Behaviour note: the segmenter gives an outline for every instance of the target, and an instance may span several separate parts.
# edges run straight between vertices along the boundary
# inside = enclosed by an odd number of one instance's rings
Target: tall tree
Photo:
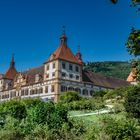
[[[135,6],[139,5],[140,4],[140,0],[131,0],[132,4]],[[119,0],[111,0],[112,3],[116,4],[118,1]]]
[[[140,82],[140,58],[139,60],[140,52],[140,30],[138,29],[132,28],[132,29],[129,36],[127,41],[126,43],[126,47],[128,51],[130,54],[131,55],[135,58],[133,62],[132,60],[132,69],[133,67],[132,71],[134,70],[136,74],[138,82],[139,80]],[[140,11],[140,0],[131,0],[131,6],[133,7],[137,7],[138,11]],[[119,0],[109,0],[113,3],[116,4],[118,1]]]

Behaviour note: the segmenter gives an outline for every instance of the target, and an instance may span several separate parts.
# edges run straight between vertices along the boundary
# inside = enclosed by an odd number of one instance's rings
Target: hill
[[[85,70],[89,70],[94,72],[96,73],[100,73],[106,76],[109,76],[122,79],[126,80],[131,70],[131,64],[129,62],[117,61],[107,61],[103,62],[87,62],[84,67]]]

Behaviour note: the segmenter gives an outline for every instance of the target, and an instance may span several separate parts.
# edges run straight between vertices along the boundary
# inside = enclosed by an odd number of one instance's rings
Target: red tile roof
[[[4,76],[4,78],[8,79],[12,79],[13,80],[18,72],[17,71],[15,67],[14,55],[13,55],[11,60],[9,69],[8,70]]]
[[[91,83],[96,86],[107,88],[113,89],[116,88],[126,86],[130,86],[130,83],[124,80],[119,79],[111,77],[104,76],[100,74],[94,73],[90,71],[83,71],[83,81],[86,82]]]
[[[16,69],[14,68],[16,67],[10,67],[4,76],[4,78],[9,79],[14,79],[17,73],[18,73]]]
[[[47,62],[48,62],[59,59],[67,61],[81,65],[81,61],[80,63],[79,61],[76,57],[72,52],[71,50],[67,45],[67,37],[65,35],[61,35],[63,36],[59,39],[61,39],[61,43],[59,48],[51,55]]]
[[[35,78],[36,74],[39,74],[40,78],[39,82],[43,82],[44,68],[44,66],[41,66],[36,68],[30,69],[27,71],[22,72],[21,74],[24,75],[27,81],[27,84],[34,84],[35,82]]]

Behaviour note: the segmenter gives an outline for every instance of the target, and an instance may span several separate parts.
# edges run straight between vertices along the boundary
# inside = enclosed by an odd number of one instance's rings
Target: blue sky
[[[140,13],[137,13],[135,8],[129,8],[130,2],[129,0],[122,0],[116,5],[111,4],[109,0],[6,0],[2,1],[0,1],[0,72],[5,72],[8,68],[12,53],[15,53],[16,66],[19,71],[22,71],[32,67],[35,67],[43,64],[47,60],[49,56],[59,45],[59,38],[62,32],[62,26],[65,25],[66,27],[66,33],[68,37],[68,44],[74,53],[77,51],[77,46],[80,45],[84,61],[120,61],[125,61],[131,59],[125,47],[125,43],[127,39],[129,33],[132,26],[139,28],[140,18]]]

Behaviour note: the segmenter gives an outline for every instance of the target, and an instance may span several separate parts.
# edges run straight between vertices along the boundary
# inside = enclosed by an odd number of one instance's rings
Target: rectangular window
[[[45,89],[45,93],[48,93],[48,86],[46,86]]]
[[[55,88],[53,84],[51,87],[51,92],[54,92],[55,91],[54,87]]]
[[[55,63],[53,63],[53,69],[55,69]]]
[[[55,77],[55,72],[53,72],[52,75],[52,77]]]
[[[75,68],[76,72],[79,72],[79,67],[77,65]]]
[[[47,66],[47,70],[49,70],[49,63]]]
[[[77,74],[76,79],[77,80],[79,80],[79,76]]]
[[[70,74],[69,77],[72,78],[73,78],[73,74]]]
[[[66,69],[66,65],[63,61],[62,63],[62,68],[65,69]]]
[[[63,72],[62,75],[62,77],[66,77],[66,73]]]
[[[48,79],[49,78],[49,74],[46,74],[46,78]]]
[[[61,92],[62,92],[66,91],[66,87],[65,86],[61,86]]]
[[[73,68],[72,64],[69,64],[69,70],[71,70],[72,72]]]

